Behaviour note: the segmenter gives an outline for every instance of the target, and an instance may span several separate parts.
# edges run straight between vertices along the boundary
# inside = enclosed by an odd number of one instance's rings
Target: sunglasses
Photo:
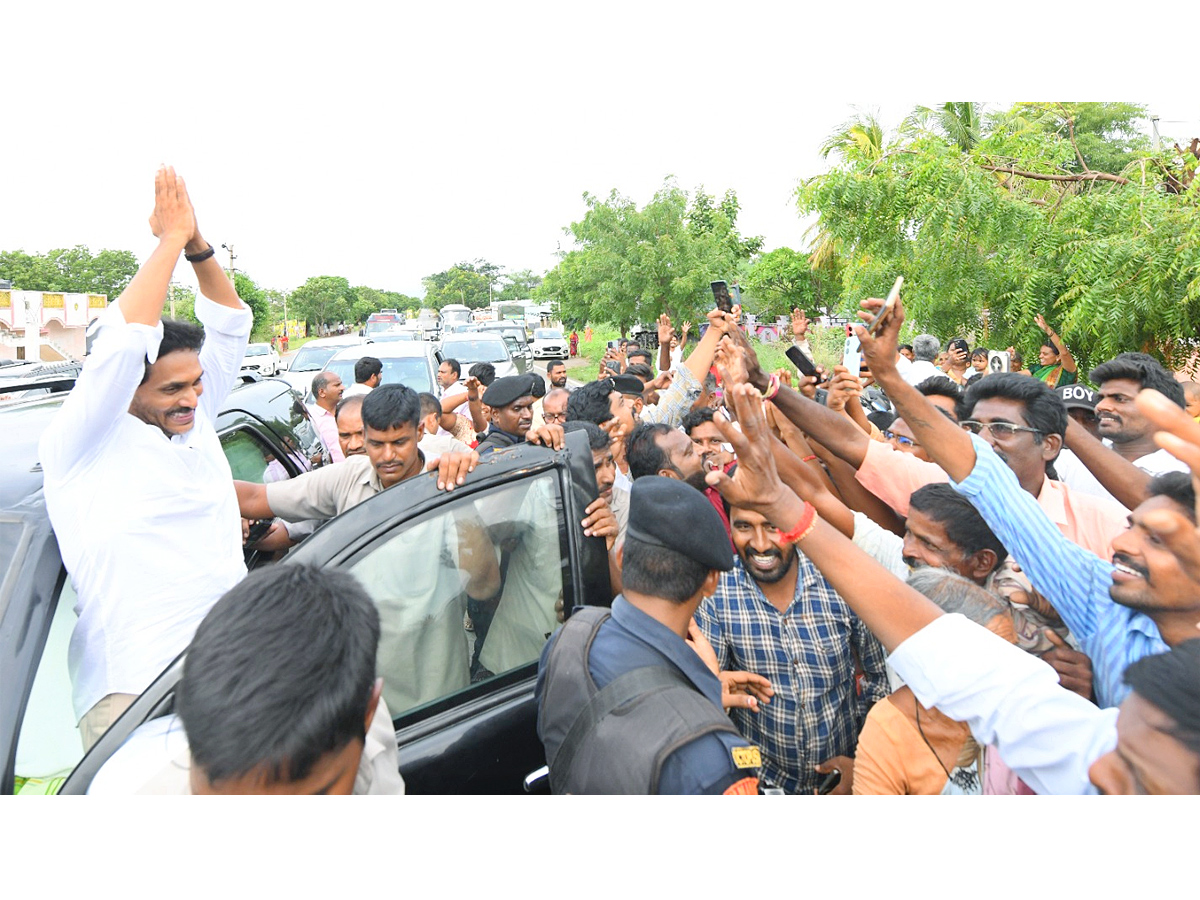
[[[980,434],[985,429],[990,429],[992,435],[999,440],[1008,440],[1012,438],[1019,432],[1028,432],[1036,435],[1043,434],[1038,429],[1002,422],[985,423],[973,420],[965,420],[960,423],[963,428],[968,429],[975,434]]]

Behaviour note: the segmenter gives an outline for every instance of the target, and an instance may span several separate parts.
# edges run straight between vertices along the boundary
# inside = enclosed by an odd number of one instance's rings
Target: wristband
[[[794,528],[788,532],[779,531],[779,539],[781,543],[795,543],[800,541],[810,533],[815,528],[817,521],[816,509],[811,503],[805,502],[805,508],[800,520]]]
[[[772,400],[778,395],[780,388],[780,380],[776,374],[770,374],[768,381],[767,391],[763,395],[763,399],[768,401]]]
[[[215,255],[215,250],[210,243],[207,249],[196,254],[185,254],[185,259],[189,262],[194,264],[205,261]]]

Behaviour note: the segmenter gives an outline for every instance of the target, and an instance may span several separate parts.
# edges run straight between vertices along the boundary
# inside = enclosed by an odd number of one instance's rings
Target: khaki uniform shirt
[[[291,521],[331,518],[359,504],[384,489],[368,457],[355,455],[336,464],[305,473],[287,481],[266,484],[267,500],[272,512],[278,517]]]

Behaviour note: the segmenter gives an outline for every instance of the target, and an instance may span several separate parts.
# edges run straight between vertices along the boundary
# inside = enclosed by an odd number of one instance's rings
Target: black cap
[[[611,379],[615,390],[622,394],[631,395],[642,396],[645,389],[645,384],[640,379],[635,376],[624,374],[614,375]]]
[[[515,402],[522,397],[532,395],[532,380],[526,375],[504,377],[495,379],[482,396],[482,402],[493,408],[503,407]]]
[[[639,541],[675,551],[711,569],[728,572],[734,566],[729,537],[719,515],[704,493],[677,479],[647,475],[634,480],[630,493],[627,536]]]
[[[1072,384],[1056,387],[1054,391],[1067,409],[1075,408],[1094,410],[1098,398],[1095,392],[1082,384]]]

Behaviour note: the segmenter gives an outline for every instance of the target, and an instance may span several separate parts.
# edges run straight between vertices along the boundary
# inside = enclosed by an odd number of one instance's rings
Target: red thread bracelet
[[[781,543],[795,543],[803,539],[815,528],[817,517],[816,509],[811,503],[805,502],[805,508],[800,520],[794,528],[788,532],[779,531],[779,539]]]
[[[806,463],[810,461],[817,460],[818,457],[814,454],[804,457],[801,461]]]

